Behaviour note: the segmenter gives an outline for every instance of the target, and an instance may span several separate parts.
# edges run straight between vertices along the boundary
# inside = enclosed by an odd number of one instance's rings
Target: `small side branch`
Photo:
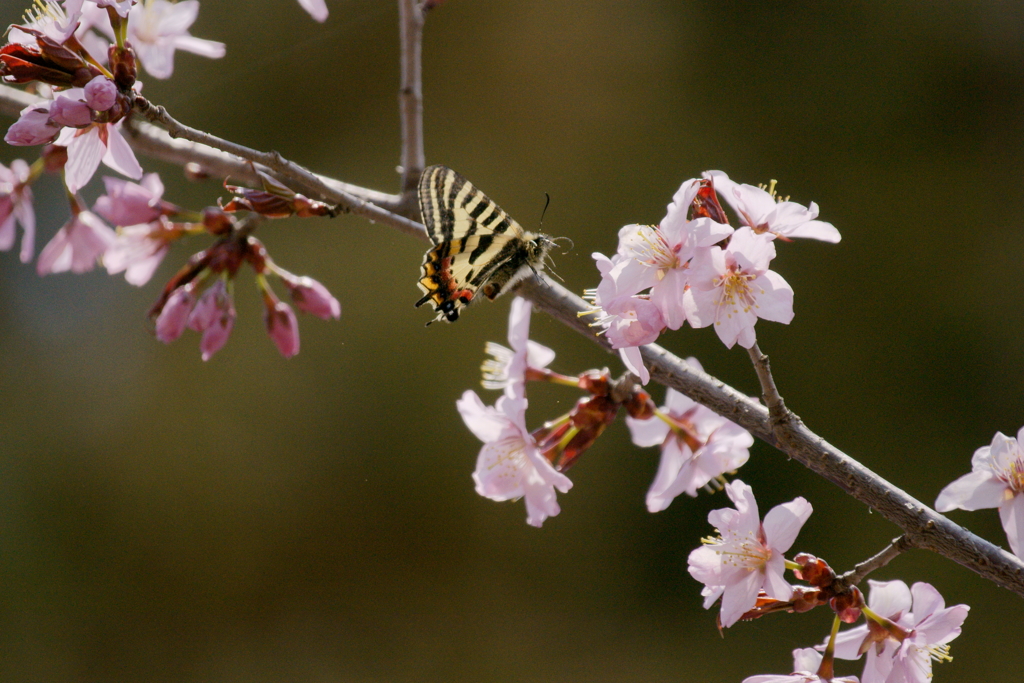
[[[901,535],[890,543],[886,548],[876,555],[856,565],[854,569],[847,572],[836,579],[837,587],[848,588],[859,584],[870,573],[885,566],[898,556],[913,546],[908,535]]]
[[[787,421],[792,414],[786,409],[783,399],[779,393],[771,373],[768,356],[761,352],[756,342],[748,350],[762,389],[763,398],[772,418],[779,422]]]
[[[402,147],[401,152],[401,167],[402,179],[400,212],[407,217],[418,217],[417,185],[425,164],[423,136],[422,60],[421,62],[422,38],[425,16],[419,0],[399,0],[401,58],[401,78],[399,96]]]

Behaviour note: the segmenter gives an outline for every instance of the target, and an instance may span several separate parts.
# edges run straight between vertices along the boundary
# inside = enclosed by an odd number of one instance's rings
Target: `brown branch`
[[[794,414],[782,421],[775,420],[766,407],[715,378],[693,368],[679,358],[654,343],[640,349],[654,381],[673,388],[738,424],[839,487],[857,500],[867,505],[904,531],[906,546],[929,550],[953,560],[1024,598],[1024,562],[947,519],[880,477],[806,428]],[[261,163],[266,160],[288,170],[294,187],[308,194],[315,194],[306,184],[321,188],[323,200],[343,205],[349,201],[352,212],[426,240],[426,232],[422,225],[362,199],[350,192],[341,192],[331,188],[331,183],[285,161],[275,154],[259,153],[174,123],[176,131],[196,143],[218,142],[218,149],[251,155],[242,158]],[[583,300],[542,274],[525,280],[516,291],[558,320],[612,353],[608,340],[594,331],[578,314],[590,310]],[[5,86],[0,86],[0,111],[15,114],[36,99]],[[164,158],[184,154],[176,140],[154,135],[146,141],[152,152]]]

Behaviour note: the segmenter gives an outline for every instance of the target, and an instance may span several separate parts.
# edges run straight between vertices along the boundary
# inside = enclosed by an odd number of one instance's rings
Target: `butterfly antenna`
[[[542,230],[544,217],[548,208],[550,204],[551,199],[549,193],[545,192],[546,201],[540,220],[540,227]]]

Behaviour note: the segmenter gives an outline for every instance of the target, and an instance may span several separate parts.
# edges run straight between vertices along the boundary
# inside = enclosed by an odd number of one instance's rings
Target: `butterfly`
[[[438,315],[426,325],[440,320],[456,322],[462,309],[473,301],[478,291],[492,300],[530,274],[539,272],[555,241],[548,235],[526,231],[496,204],[458,173],[442,165],[435,165],[424,169],[419,186],[419,202],[423,223],[434,246],[425,254],[418,285],[424,296],[415,304],[416,308],[430,301]]]

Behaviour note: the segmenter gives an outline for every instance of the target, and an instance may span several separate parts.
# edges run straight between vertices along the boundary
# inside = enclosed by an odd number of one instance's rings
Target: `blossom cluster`
[[[758,318],[789,324],[793,317],[793,291],[789,284],[769,267],[776,254],[775,241],[809,238],[838,243],[840,235],[833,225],[817,220],[818,208],[813,202],[807,207],[776,197],[774,183],[768,189],[733,182],[721,171],[707,171],[701,179],[686,180],[676,194],[659,226],[627,225],[621,229],[615,255],[592,254],[602,278],[598,287],[587,292],[599,325],[628,368],[646,384],[650,376],[642,361],[639,347],[654,342],[665,329],[677,330],[687,322],[695,329],[712,325],[727,348],[737,344],[749,349],[756,341],[754,326]],[[738,214],[740,228],[733,228],[720,204],[720,195]]]
[[[623,407],[634,443],[642,447],[660,446],[662,454],[657,474],[646,498],[651,513],[665,509],[681,492],[695,497],[700,489],[722,488],[725,474],[734,471],[748,460],[753,439],[749,432],[677,392],[669,390],[664,407],[656,407],[647,393],[629,384],[615,385],[604,371],[589,371],[573,378],[546,369],[556,356],[552,350],[529,339],[531,303],[516,297],[511,306],[508,338],[511,349],[492,342],[486,345],[492,358],[483,364],[483,387],[502,390],[504,394],[493,407],[487,407],[475,392],[467,390],[456,406],[470,430],[484,442],[473,478],[481,495],[496,500],[526,499],[529,523],[537,526],[560,511],[555,500],[555,489],[565,494],[572,484],[563,474],[598,437]],[[584,398],[566,415],[530,432],[525,423],[527,380],[549,381],[586,390],[590,395]],[[693,357],[687,361],[700,370],[700,365]]]
[[[199,1],[134,0],[37,0],[22,24],[9,28],[7,44],[0,48],[0,74],[5,82],[30,84],[45,98],[24,109],[4,137],[13,146],[44,145],[40,158],[31,165],[18,158],[7,168],[0,164],[0,251],[13,248],[17,225],[22,226],[21,261],[28,263],[34,258],[36,226],[31,185],[47,171],[62,174],[72,216],[40,251],[35,267],[40,275],[69,271],[82,274],[101,262],[110,274],[124,273],[128,282],[141,287],[150,280],[175,240],[204,233],[217,237],[215,244],[195,255],[172,279],[151,311],[157,339],[169,343],[189,328],[201,333],[202,358],[207,360],[226,343],[234,323],[233,279],[244,262],[253,268],[264,305],[264,319],[268,334],[286,358],[298,353],[299,341],[295,312],[270,287],[268,276],[281,280],[298,309],[325,319],[340,317],[340,304],[319,282],[281,269],[269,257],[264,246],[250,235],[254,222],[235,218],[234,212],[247,212],[266,218],[333,215],[332,208],[299,195],[266,175],[261,190],[226,186],[236,197],[224,207],[209,207],[201,212],[188,211],[163,199],[164,187],[156,173],[145,175],[121,130],[141,88],[136,69],[140,65],[155,78],[168,78],[173,72],[175,50],[184,50],[212,58],[224,56],[224,44],[191,36],[188,30],[197,17]],[[79,193],[91,180],[101,163],[139,183],[105,176],[105,191],[90,209]],[[327,17],[323,0],[301,2],[320,21]]]

